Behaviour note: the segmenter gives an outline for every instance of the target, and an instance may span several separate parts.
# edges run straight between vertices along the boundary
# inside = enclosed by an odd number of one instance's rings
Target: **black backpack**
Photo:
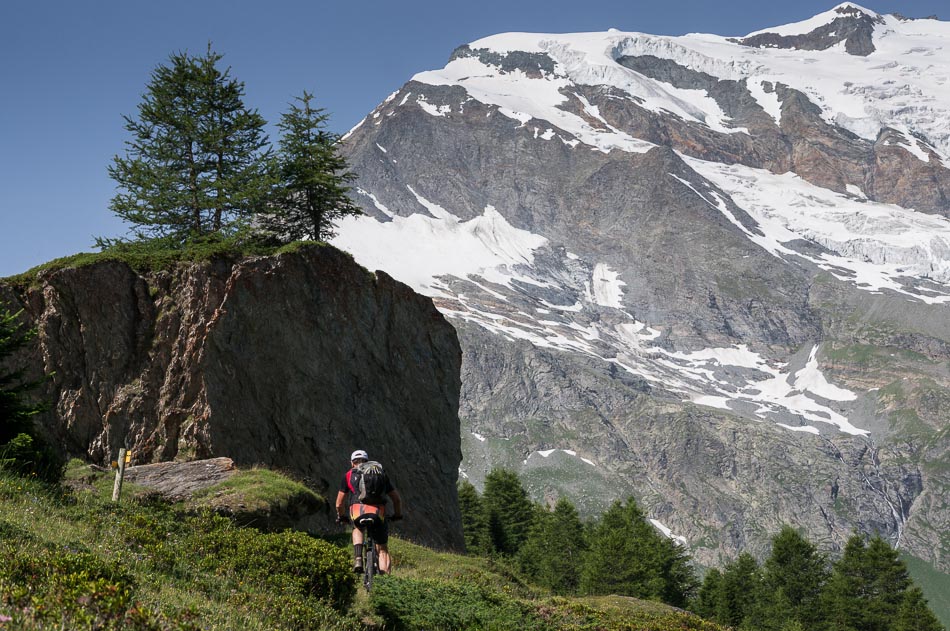
[[[373,461],[368,461],[358,465],[353,471],[350,481],[355,495],[358,502],[370,504],[385,504],[387,490],[390,486],[388,477],[379,462]]]

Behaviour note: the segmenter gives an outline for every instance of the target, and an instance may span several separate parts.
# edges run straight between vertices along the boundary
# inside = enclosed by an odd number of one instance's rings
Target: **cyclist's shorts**
[[[354,526],[369,533],[378,544],[386,545],[388,541],[389,528],[388,523],[385,519],[385,507],[358,503],[350,506],[350,516]]]

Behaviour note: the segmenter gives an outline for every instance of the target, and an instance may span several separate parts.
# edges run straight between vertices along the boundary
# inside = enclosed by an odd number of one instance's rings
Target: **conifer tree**
[[[36,336],[36,329],[25,329],[20,317],[20,312],[12,313],[0,304],[0,466],[24,474],[34,474],[48,482],[56,482],[61,478],[65,462],[34,429],[34,417],[46,408],[45,404],[29,400],[29,393],[42,382],[27,379],[24,368],[11,365],[15,354],[29,344]]]
[[[489,555],[493,550],[486,511],[475,487],[469,481],[463,481],[459,486],[458,495],[462,521],[462,526],[466,549],[469,554],[480,555]]]
[[[912,587],[905,592],[899,608],[894,626],[894,631],[943,631],[943,626],[930,609],[920,587]]]
[[[572,594],[577,592],[580,584],[581,565],[586,547],[584,528],[576,509],[570,501],[565,498],[560,498],[552,510],[540,510],[524,544],[519,552],[519,561],[523,570],[540,584],[557,594]]]
[[[604,514],[591,531],[588,551],[584,559],[581,576],[581,592],[589,594],[616,594],[656,600],[683,607],[697,586],[686,552],[672,541],[659,533],[646,520],[634,499],[630,498],[625,505],[618,500]]]
[[[482,499],[488,518],[490,532],[494,549],[503,554],[514,556],[526,539],[535,517],[536,511],[517,475],[512,471],[495,468],[486,477]]]
[[[135,238],[168,237],[180,241],[216,233],[229,233],[261,207],[273,183],[263,117],[243,104],[244,84],[230,77],[230,68],[222,70],[217,66],[223,55],[213,52],[209,43],[206,55],[195,57],[186,52],[172,53],[166,65],[160,65],[153,71],[136,118],[125,116],[125,128],[132,136],[125,157],[116,156],[108,170],[119,191],[111,201],[110,209],[131,225]],[[109,245],[108,241],[100,239],[100,245]]]
[[[860,535],[853,535],[847,543],[842,556],[833,566],[832,574],[823,595],[827,612],[829,628],[833,630],[878,631],[889,631],[893,629],[906,592],[912,585],[905,565],[888,543],[877,535],[866,544]]]
[[[797,621],[806,629],[817,628],[822,620],[821,601],[821,592],[829,576],[826,558],[817,551],[815,546],[790,526],[786,526],[772,539],[772,550],[763,567],[764,594],[767,600],[759,613],[759,628],[782,629],[791,620]]]
[[[712,567],[706,574],[694,600],[690,603],[690,610],[703,618],[710,620],[716,620],[717,608],[721,593],[722,574],[720,570]]]
[[[41,411],[43,406],[29,401],[27,397],[30,390],[34,389],[39,383],[26,379],[24,368],[8,366],[12,356],[27,345],[36,335],[35,329],[25,330],[20,319],[21,312],[12,313],[6,308],[0,310],[0,446],[5,444],[21,433],[32,433],[33,417]]]
[[[742,553],[735,561],[727,565],[722,573],[716,607],[715,620],[722,624],[734,627],[738,627],[753,615],[763,592],[762,585],[762,575],[760,567],[754,557],[747,553]]]
[[[258,217],[259,228],[286,242],[300,239],[327,240],[335,235],[335,225],[342,217],[362,214],[361,209],[349,199],[347,182],[355,179],[339,149],[339,136],[326,130],[327,115],[323,109],[312,106],[313,95],[304,91],[283,115],[278,126],[282,133],[279,143],[278,158],[280,181],[269,209]]]

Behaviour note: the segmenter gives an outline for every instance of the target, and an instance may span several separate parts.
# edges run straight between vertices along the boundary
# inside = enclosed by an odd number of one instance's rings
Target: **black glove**
[[[347,524],[350,522],[350,518],[348,516],[344,515],[337,515],[336,519],[336,523],[339,524]]]
[[[391,521],[398,521],[403,519],[403,515],[401,514],[394,514],[391,519],[393,520]]]

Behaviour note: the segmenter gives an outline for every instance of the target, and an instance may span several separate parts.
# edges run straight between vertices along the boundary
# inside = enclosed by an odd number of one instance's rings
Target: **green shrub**
[[[56,483],[61,480],[65,467],[65,460],[60,456],[41,439],[25,433],[20,433],[4,445],[0,446],[0,468],[9,471],[25,476],[33,476],[50,483]]]
[[[461,582],[447,582],[423,579],[417,580],[389,576],[379,578],[374,584],[371,599],[374,610],[396,631],[420,629],[434,630],[475,630],[490,629],[494,631],[533,629],[543,629],[547,626],[533,612],[532,608],[500,592]]]
[[[4,536],[0,543],[0,556],[4,561],[0,566],[0,612],[10,618],[14,627],[27,621],[58,628],[125,629],[155,629],[156,614],[133,603],[132,594],[135,584],[134,578],[118,564],[104,562],[98,557],[87,552],[37,545],[23,545],[23,538],[18,528],[4,528]]]
[[[219,573],[229,573],[241,575],[244,581],[274,586],[303,596],[325,600],[338,610],[346,610],[355,594],[356,585],[347,551],[301,532],[261,533],[255,530],[234,527],[228,518],[206,514],[192,520],[196,527],[190,531],[190,539],[186,544],[200,559],[199,565],[202,569]]]

